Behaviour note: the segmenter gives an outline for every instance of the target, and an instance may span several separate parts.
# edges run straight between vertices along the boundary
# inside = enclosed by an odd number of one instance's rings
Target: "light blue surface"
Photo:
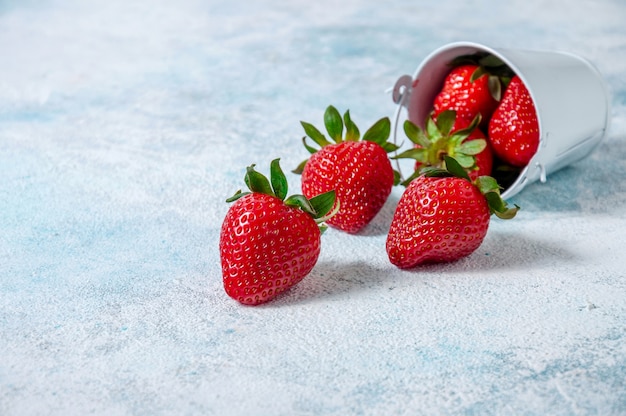
[[[626,414],[626,255],[626,5],[621,0],[476,2],[277,1],[61,1],[0,1],[0,415],[168,414],[239,415],[454,414]],[[566,50],[590,59],[606,77],[612,96],[612,125],[608,136],[590,157],[549,177],[546,184],[532,184],[512,200],[523,208],[513,222],[493,221],[484,244],[472,256],[455,263],[402,272],[389,263],[384,250],[385,234],[401,191],[397,188],[379,216],[361,235],[351,236],[331,229],[324,235],[322,252],[316,268],[301,284],[272,303],[256,308],[240,306],[223,293],[217,244],[221,222],[229,206],[223,201],[241,186],[245,167],[253,162],[266,172],[272,159],[280,156],[284,168],[294,167],[308,155],[301,145],[300,119],[320,124],[324,108],[332,103],[364,127],[396,110],[386,90],[403,74],[410,74],[433,49],[460,39],[509,48]],[[299,191],[298,177],[289,177],[292,192]]]

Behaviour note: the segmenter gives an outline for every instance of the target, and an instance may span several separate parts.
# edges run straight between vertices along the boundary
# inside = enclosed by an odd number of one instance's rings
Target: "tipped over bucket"
[[[538,180],[545,182],[548,175],[589,155],[605,135],[608,129],[610,113],[610,100],[604,79],[596,68],[587,60],[573,54],[562,52],[507,49],[497,49],[470,42],[459,42],[446,45],[436,50],[423,60],[413,76],[405,75],[398,79],[393,90],[393,100],[399,105],[396,120],[396,132],[401,108],[406,108],[409,120],[422,127],[433,108],[433,102],[451,68],[450,63],[459,56],[483,53],[494,55],[509,67],[524,83],[535,106],[539,128],[539,147],[527,165],[515,171],[514,176],[504,181],[502,195],[505,199],[517,194],[527,185]]]

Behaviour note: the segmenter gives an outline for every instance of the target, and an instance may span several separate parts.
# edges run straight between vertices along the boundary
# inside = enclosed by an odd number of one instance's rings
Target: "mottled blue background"
[[[161,1],[2,0],[0,10],[0,415],[168,414],[239,415],[454,414],[626,414],[626,236],[626,4],[620,0],[580,1],[365,1]],[[425,56],[444,44],[461,39],[498,47],[565,50],[589,58],[604,74],[612,95],[611,131],[590,157],[549,177],[547,183],[531,185],[511,200],[523,207],[515,221],[493,221],[484,244],[473,255],[458,262],[401,272],[388,262],[384,248],[385,235],[402,189],[397,188],[379,216],[360,235],[350,236],[332,229],[324,235],[319,264],[301,284],[270,304],[254,308],[240,306],[223,293],[217,244],[221,222],[229,206],[223,201],[242,185],[245,166],[255,162],[263,172],[276,156],[288,170],[306,157],[299,120],[320,124],[327,104],[350,110],[354,120],[364,127],[396,110],[387,90],[401,74],[412,74]],[[299,191],[298,177],[290,175],[291,192]]]

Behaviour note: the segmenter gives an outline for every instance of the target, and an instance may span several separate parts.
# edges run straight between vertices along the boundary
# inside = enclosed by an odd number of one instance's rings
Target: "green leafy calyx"
[[[425,122],[425,131],[409,120],[405,120],[404,127],[405,134],[415,146],[395,156],[395,159],[411,158],[417,161],[424,167],[444,167],[445,156],[453,157],[465,169],[469,171],[476,168],[476,161],[475,156],[483,151],[488,144],[484,138],[465,141],[480,124],[481,116],[477,115],[467,127],[451,132],[456,118],[456,110],[445,110],[434,120],[430,115]],[[418,176],[420,172],[418,171],[402,183],[405,185]]]
[[[344,142],[355,142],[360,140],[373,142],[379,145],[388,153],[398,150],[399,146],[389,140],[391,129],[391,123],[388,117],[381,118],[377,121],[361,136],[359,129],[351,118],[349,110],[346,111],[342,117],[340,113],[334,106],[330,105],[325,111],[324,116],[324,126],[328,134],[328,138],[317,128],[309,122],[300,121],[306,135],[302,139],[304,146],[310,154],[316,153],[319,149],[308,143],[308,138],[320,148]],[[306,159],[292,172],[301,174],[307,161]]]
[[[279,162],[280,159],[274,159],[270,165],[270,177],[269,179],[264,175],[255,170],[255,165],[253,164],[247,167],[244,181],[249,191],[238,190],[235,194],[226,200],[227,203],[233,202],[246,195],[254,193],[260,193],[276,197],[285,203],[285,205],[300,209],[310,215],[319,224],[325,221],[337,212],[339,203],[333,210],[335,204],[336,194],[334,190],[323,193],[312,198],[308,199],[303,195],[297,194],[287,197],[288,189],[288,182]],[[321,225],[322,230],[325,230],[325,226]]]

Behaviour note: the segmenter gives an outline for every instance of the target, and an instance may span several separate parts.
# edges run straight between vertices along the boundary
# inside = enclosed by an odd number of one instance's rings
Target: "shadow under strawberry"
[[[484,271],[499,271],[523,270],[527,272],[557,263],[570,263],[578,261],[578,257],[562,245],[561,241],[521,236],[517,233],[493,230],[480,248],[470,256],[452,262],[442,263],[429,263],[405,270],[398,274],[389,273],[388,268],[372,266],[369,262],[359,260],[345,264],[339,264],[335,261],[320,260],[308,277],[273,301],[259,306],[256,308],[268,308],[302,304],[321,299],[327,300],[334,299],[340,300],[362,292],[380,290],[381,286],[392,290],[398,284],[411,285],[410,281],[417,278],[416,283],[421,280],[460,277],[475,274],[479,277],[484,276]],[[503,279],[507,277],[503,274]]]
[[[489,271],[500,270],[504,271],[519,270],[529,271],[558,263],[570,263],[578,260],[577,256],[570,251],[557,239],[551,240],[544,238],[536,238],[527,236],[522,236],[518,233],[495,230],[491,230],[479,249],[472,254],[456,261],[447,263],[433,263],[425,264],[406,271],[418,275],[432,274],[457,275],[464,275]]]
[[[285,292],[273,302],[262,305],[259,307],[279,307],[289,305],[303,304],[318,299],[330,299],[335,298],[340,300],[346,296],[352,295],[358,292],[373,290],[392,281],[388,268],[375,267],[365,261],[357,261],[339,264],[335,261],[320,260],[311,273],[296,286]]]

